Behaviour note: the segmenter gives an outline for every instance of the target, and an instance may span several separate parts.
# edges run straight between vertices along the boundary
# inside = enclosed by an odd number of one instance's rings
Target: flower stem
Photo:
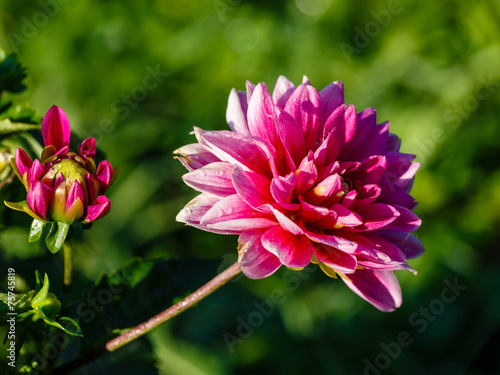
[[[70,240],[65,241],[63,245],[64,261],[64,270],[63,287],[63,291],[66,295],[71,293],[71,288],[73,276],[73,258],[72,239],[68,239]]]
[[[85,365],[95,360],[107,352],[112,352],[142,336],[166,322],[200,301],[207,296],[229,281],[241,271],[240,264],[236,262],[214,278],[185,298],[155,316],[133,328],[121,335],[109,341],[104,345],[86,354],[84,357],[78,358],[58,368],[54,369],[53,374],[61,375],[68,374]]]

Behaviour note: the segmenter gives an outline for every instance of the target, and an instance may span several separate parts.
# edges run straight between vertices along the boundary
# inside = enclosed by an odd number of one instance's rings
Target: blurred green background
[[[394,313],[382,313],[352,293],[341,281],[331,279],[315,269],[299,274],[283,269],[267,279],[255,281],[240,277],[170,323],[148,335],[149,344],[144,340],[122,351],[123,358],[150,346],[159,374],[425,374],[483,375],[500,374],[500,111],[500,1],[495,0],[421,2],[406,0],[371,1],[309,0],[206,0],[133,2],[129,1],[1,0],[0,44],[9,52],[17,52],[20,61],[28,68],[28,91],[11,99],[26,100],[43,115],[53,103],[65,109],[75,134],[83,138],[93,135],[112,166],[122,165],[122,174],[109,194],[113,207],[111,214],[95,224],[91,232],[78,233],[75,256],[77,287],[87,291],[102,271],[109,272],[136,256],[146,258],[187,256],[222,259],[220,270],[236,260],[236,237],[207,233],[175,223],[176,214],[196,193],[182,184],[183,167],[172,156],[172,150],[195,140],[189,133],[194,125],[206,129],[226,129],[225,112],[230,88],[244,90],[245,80],[266,82],[271,90],[280,73],[298,84],[305,74],[318,90],[335,80],[345,81],[346,100],[360,109],[376,107],[379,121],[391,121],[391,131],[403,138],[402,151],[417,154],[421,164],[412,193],[419,202],[416,211],[424,222],[417,234],[426,247],[425,255],[409,262],[419,273],[397,272],[403,291],[403,306]],[[1,281],[8,267],[14,267],[31,287],[35,268],[60,277],[63,263],[37,244],[25,245],[29,222],[27,215],[3,212],[9,225],[0,230]],[[139,373],[131,367],[118,370],[118,366],[94,367],[83,368],[79,373]],[[279,295],[267,317],[256,306]],[[239,335],[241,340],[227,344],[228,334]],[[451,294],[447,284],[465,286]]]

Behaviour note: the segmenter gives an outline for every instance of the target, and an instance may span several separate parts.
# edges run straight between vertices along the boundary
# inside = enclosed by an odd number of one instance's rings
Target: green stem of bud
[[[73,276],[73,258],[72,239],[69,239],[64,242],[63,248],[64,260],[64,272],[63,287],[63,291],[66,295],[71,293],[71,288]]]
[[[200,301],[226,283],[241,272],[241,268],[238,262],[236,262],[207,283],[177,303],[155,316],[133,328],[121,335],[109,341],[104,345],[87,354],[53,370],[52,374],[57,375],[68,374],[85,365],[95,360],[107,352],[112,352],[151,331]]]

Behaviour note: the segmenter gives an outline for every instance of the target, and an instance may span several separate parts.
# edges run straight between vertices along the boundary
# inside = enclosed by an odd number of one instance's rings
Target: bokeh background
[[[230,88],[244,90],[245,80],[266,82],[271,89],[280,73],[298,84],[305,74],[318,89],[337,79],[345,82],[346,100],[359,108],[376,107],[379,121],[391,121],[391,131],[403,138],[402,151],[416,154],[421,165],[413,191],[423,223],[417,234],[427,253],[409,262],[419,273],[397,272],[405,297],[401,308],[390,314],[380,312],[351,292],[341,281],[328,278],[314,267],[300,274],[283,269],[265,280],[253,281],[240,276],[212,296],[124,351],[123,359],[147,348],[154,362],[148,373],[201,375],[208,374],[426,374],[481,375],[500,374],[500,110],[500,2],[496,0],[422,2],[407,0],[348,1],[334,0],[222,0],[152,1],[0,0],[0,44],[28,67],[28,90],[12,99],[26,100],[43,115],[53,103],[65,109],[75,134],[83,138],[94,135],[102,152],[113,165],[122,165],[122,174],[109,194],[113,207],[111,214],[95,224],[91,232],[77,233],[75,262],[78,288],[88,290],[101,272],[110,272],[136,256],[144,258],[191,256],[201,259],[220,259],[219,271],[236,260],[236,237],[206,233],[174,222],[177,212],[196,194],[180,181],[185,169],[171,155],[174,149],[195,140],[189,133],[194,125],[206,129],[226,129],[225,112]],[[0,276],[12,265],[30,286],[35,268],[59,276],[62,270],[58,261],[38,244],[25,245],[29,218],[15,212],[0,232]],[[117,363],[82,369],[79,373],[145,373]],[[275,297],[271,312],[262,313],[258,306]]]

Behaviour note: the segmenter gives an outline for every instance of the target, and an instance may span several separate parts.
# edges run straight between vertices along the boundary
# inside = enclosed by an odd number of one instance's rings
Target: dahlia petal
[[[392,181],[388,181],[386,178],[385,174],[384,177],[378,184],[381,189],[381,193],[376,202],[391,204],[391,205],[396,204],[407,208],[412,209],[416,206],[416,202],[414,198],[409,194],[405,192],[401,189],[395,186]]]
[[[255,88],[248,106],[248,127],[251,135],[255,136],[267,141],[276,148],[278,144],[278,138],[276,132],[276,124],[274,118],[276,117],[274,105],[272,98],[265,84],[260,82]]]
[[[321,262],[326,264],[334,270],[338,272],[350,274],[356,272],[357,262],[356,257],[352,255],[323,244],[315,243],[314,246],[314,253],[317,259]]]
[[[361,216],[357,213],[348,209],[344,205],[340,204],[335,204],[329,208],[337,213],[337,220],[338,224],[349,227],[356,226],[363,224],[363,220]]]
[[[274,226],[266,231],[262,236],[261,242],[265,249],[277,256],[282,264],[291,268],[302,268],[308,265],[312,258],[313,249],[310,241],[305,235],[295,235],[285,230],[279,226]]]
[[[255,86],[251,81],[247,80],[245,84],[246,88],[247,102],[249,103],[253,94],[254,90],[255,90]]]
[[[355,163],[357,164],[346,172],[346,176],[353,181],[359,180],[362,184],[378,184],[382,178],[386,168],[386,158],[381,155],[373,155],[364,160],[360,163]]]
[[[96,150],[96,142],[94,138],[92,137],[88,137],[90,138],[85,139],[80,146],[78,153],[78,155],[79,155],[85,158],[89,158],[93,159],[95,158]]]
[[[230,93],[228,100],[228,104],[226,112],[226,119],[228,124],[232,131],[247,135],[251,135],[250,134],[247,121],[247,113],[248,107],[247,96],[245,92],[237,91],[233,88]]]
[[[93,203],[93,204],[87,207],[87,213],[82,223],[89,223],[101,218],[105,216],[110,212],[111,208],[111,204],[108,198],[103,195],[99,195]]]
[[[337,174],[333,174],[322,180],[321,182],[317,183],[315,187],[307,192],[305,196],[306,201],[312,204],[317,205],[323,202],[329,198],[333,195],[338,193],[342,188],[342,182],[341,177]],[[338,197],[338,201],[340,201],[341,197]]]
[[[232,181],[232,185],[239,196],[250,206],[257,209],[260,206],[271,202],[273,198],[270,192],[270,179],[250,171],[246,172],[240,167],[235,165],[231,175]]]
[[[415,235],[399,231],[387,230],[380,230],[376,232],[377,234],[396,246],[402,251],[406,259],[416,258],[424,253],[424,248],[422,243],[417,239]]]
[[[304,232],[302,228],[285,215],[276,209],[272,207],[271,208],[272,212],[283,229],[293,234],[297,235],[304,234]]]
[[[321,140],[320,138],[322,134],[322,124],[319,117],[320,113],[320,99],[319,94],[315,88],[309,85],[303,83],[297,87],[286,103],[285,110],[290,116],[294,118],[297,123],[302,129],[304,136],[306,149],[309,150],[315,149]]]
[[[190,172],[182,176],[183,181],[189,186],[198,191],[223,197],[237,193],[236,192],[232,182],[231,174],[233,170],[233,166],[229,163],[225,162],[214,162]]]
[[[359,231],[371,231],[379,229],[387,226],[394,221],[400,216],[400,212],[393,206],[381,203],[374,203],[356,212],[362,217],[363,223],[352,230]]]
[[[421,223],[421,219],[411,210],[405,207],[397,205],[391,205],[399,214],[397,218],[383,229],[394,230],[405,232],[414,232],[420,227]]]
[[[345,252],[351,254],[358,250],[359,250],[360,246],[357,242],[338,236],[320,233],[315,233],[308,231],[304,231],[306,235],[311,241],[331,246],[335,248]]]
[[[213,153],[222,161],[226,161],[234,165],[239,165],[246,170],[251,170],[261,174],[270,176],[272,175],[269,160],[274,159],[269,150],[266,150],[263,143],[251,138],[246,137],[238,133],[227,131],[204,131],[195,127],[195,133],[199,141],[210,148]]]
[[[401,289],[396,277],[392,271],[378,271],[366,269],[358,270],[353,274],[349,274],[349,279],[342,278],[346,285],[358,295],[380,310],[386,312],[393,311],[401,305],[402,299]]]
[[[398,152],[400,148],[401,144],[401,141],[399,137],[394,134],[390,133],[389,133],[388,137],[387,144],[385,152]]]
[[[381,189],[378,185],[372,184],[367,184],[359,187],[356,191],[356,199],[354,205],[355,210],[361,209],[371,204],[379,197],[381,193]]]
[[[357,120],[356,108],[351,104],[347,108],[346,109],[344,104],[332,113],[325,123],[324,132],[323,132],[325,139],[331,131],[339,145],[334,147],[339,149],[341,160],[345,160],[344,153],[350,143],[356,132]],[[328,162],[333,161],[331,156],[327,161]]]
[[[220,200],[220,198],[212,195],[206,194],[200,194],[189,202],[186,205],[176,216],[176,221],[181,222],[206,231],[223,234],[237,234],[238,232],[217,231],[209,228],[205,226],[201,225],[201,219],[208,211],[212,206]]]
[[[61,221],[67,224],[71,224],[76,221],[78,220],[83,216],[84,212],[84,205],[80,199],[81,198],[77,198],[77,199],[73,201],[71,205],[68,206],[65,212],[64,217]]]
[[[302,80],[302,84],[307,85],[311,85],[310,81],[306,75],[304,75]]]
[[[72,184],[69,191],[66,201],[66,210],[70,209],[69,208],[73,203],[75,201],[79,199],[82,203],[85,202],[85,198],[83,190],[80,184],[76,179]]]
[[[97,180],[99,181],[100,187],[100,193],[104,193],[110,185],[113,175],[113,169],[111,165],[108,161],[104,160],[99,163],[96,174]]]
[[[411,189],[414,177],[421,164],[419,163],[412,163],[416,155],[391,152],[385,154],[387,162],[386,172],[384,176],[389,182],[407,192]]]
[[[352,190],[345,195],[342,200],[342,205],[343,205],[350,210],[353,210],[357,199],[357,192],[356,190]]]
[[[39,180],[41,179],[45,169],[38,159],[35,159],[32,164],[27,174],[27,181],[29,186],[34,182]]]
[[[397,262],[406,264],[406,258],[403,252],[397,246],[378,234],[378,230],[377,232],[368,232],[364,233],[358,237],[359,243],[365,247],[371,248],[374,252],[371,254],[365,253],[359,255],[368,260],[373,261],[377,263],[386,263]]]
[[[280,176],[274,177],[272,181],[271,180],[270,191],[272,196],[276,202],[281,203],[290,204],[291,202],[292,193],[297,183],[297,178],[294,172],[290,172],[287,176],[283,177]]]
[[[93,202],[97,197],[99,195],[100,187],[99,181],[89,172],[86,177],[86,183],[88,191],[88,200],[89,202]]]
[[[290,156],[294,162],[293,169],[298,165],[305,155],[305,143],[304,134],[299,124],[287,113],[277,107],[276,111],[277,115],[276,129],[277,128],[278,135],[286,151]]]
[[[263,231],[259,230],[255,230],[253,231],[246,231],[241,234],[238,240],[238,261],[244,274],[251,279],[258,279],[266,277],[274,273],[281,265],[280,259],[264,248],[261,242]]]
[[[319,92],[321,103],[321,117],[325,120],[330,116],[332,112],[340,106],[345,103],[344,96],[344,87],[343,82],[338,81],[334,81]]]
[[[303,194],[309,190],[313,186],[317,180],[318,174],[317,168],[314,162],[314,157],[311,150],[308,155],[303,159],[299,166],[298,170],[296,171],[297,179],[296,194],[299,195]]]
[[[221,160],[205,147],[198,143],[186,145],[174,151],[174,154],[180,155],[176,157],[187,169],[191,171],[202,167],[208,164],[219,161]]]
[[[309,203],[299,196],[299,200],[301,204],[300,217],[307,223],[314,223],[315,227],[319,228],[318,221],[323,219],[323,223],[330,223],[332,228],[336,223],[337,219],[337,215],[335,211],[332,211],[327,208],[314,205]],[[322,229],[325,226],[321,226]]]
[[[288,99],[292,94],[296,88],[294,84],[285,77],[280,75],[277,81],[273,91],[272,98],[275,105],[281,108],[284,108]]]
[[[27,203],[30,209],[38,216],[43,219],[47,219],[47,209],[50,199],[52,193],[52,189],[40,181],[34,181],[30,187],[27,193]]]
[[[18,175],[21,180],[25,173],[27,173],[31,167],[33,163],[31,159],[23,149],[17,148],[15,155],[15,167]]]
[[[58,154],[66,153],[69,149],[70,138],[71,130],[69,121],[64,111],[59,107],[53,105],[48,111],[43,120],[42,127],[42,134],[45,146],[53,145],[57,150]]]
[[[260,212],[255,210],[246,203],[236,194],[221,199],[212,206],[201,219],[200,224],[208,228],[209,231],[216,230],[236,234],[240,233],[247,230],[268,228],[277,224],[271,215]]]

